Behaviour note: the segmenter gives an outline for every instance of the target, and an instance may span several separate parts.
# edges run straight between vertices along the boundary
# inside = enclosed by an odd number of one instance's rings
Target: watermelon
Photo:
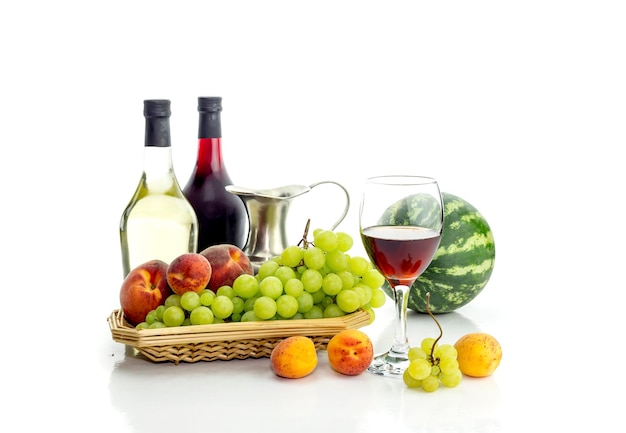
[[[495,260],[495,245],[492,230],[483,215],[473,206],[463,199],[452,194],[443,192],[442,196],[444,203],[444,223],[441,241],[430,265],[411,287],[408,299],[408,308],[417,312],[426,313],[426,294],[430,292],[430,309],[435,314],[451,312],[469,303],[480,293],[487,284],[494,268]],[[383,216],[382,223],[403,221],[407,224],[416,218],[411,213],[424,198],[415,195],[415,205],[391,206]],[[383,289],[387,295],[393,298],[393,293],[389,284],[385,282]]]

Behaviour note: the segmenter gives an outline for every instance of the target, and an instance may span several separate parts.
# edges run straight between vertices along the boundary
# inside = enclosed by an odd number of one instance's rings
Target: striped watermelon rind
[[[442,196],[444,203],[444,224],[441,241],[430,265],[411,287],[407,307],[416,312],[426,313],[426,294],[430,292],[430,309],[435,314],[451,312],[467,304],[477,297],[487,284],[492,274],[495,263],[495,244],[492,230],[483,215],[473,206],[463,199],[452,194],[443,192]],[[399,209],[394,209],[395,212],[386,213],[385,219],[392,218],[400,221],[405,220]],[[382,287],[388,296],[394,297],[390,287],[387,282]]]

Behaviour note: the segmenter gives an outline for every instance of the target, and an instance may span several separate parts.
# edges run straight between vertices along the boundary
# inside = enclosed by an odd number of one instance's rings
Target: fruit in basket
[[[219,244],[208,247],[199,253],[207,259],[212,267],[212,275],[208,285],[208,288],[215,292],[222,286],[232,286],[235,279],[242,274],[254,275],[254,270],[250,260],[246,254],[241,249],[234,245],[230,244]]]
[[[356,329],[349,329],[340,332],[332,337],[327,345],[327,355],[331,368],[341,374],[353,376],[358,375],[366,370],[372,361],[373,357],[373,344],[368,335],[363,332]]]
[[[168,327],[172,327],[181,326],[185,319],[185,314],[184,310],[180,307],[176,306],[171,306],[166,309],[163,313],[162,323]]]
[[[131,324],[136,325],[144,321],[148,313],[164,303],[166,298],[173,293],[167,281],[166,274],[167,274],[168,264],[160,260],[153,260],[138,266],[131,270],[122,283],[120,290],[120,305],[126,319]]]
[[[290,379],[295,379],[307,376],[313,372],[318,364],[318,359],[316,349],[313,340],[304,336],[291,336],[280,341],[271,352],[270,359],[272,370],[277,376]]]
[[[369,313],[371,324],[374,319],[374,309],[383,306],[387,297],[381,288],[384,278],[366,258],[358,256],[349,256],[348,251],[353,243],[349,234],[338,232],[334,243],[332,231],[318,231],[318,239],[325,249],[318,248],[306,241],[306,234],[302,241],[304,245],[290,246],[279,256],[262,264],[255,275],[251,267],[247,269],[248,257],[236,247],[226,244],[222,244],[207,248],[216,257],[222,257],[223,268],[239,269],[240,274],[228,285],[218,277],[220,266],[211,264],[212,274],[208,286],[199,292],[201,304],[210,308],[214,316],[214,323],[248,321],[335,318],[352,313],[360,309]],[[191,324],[190,316],[198,300],[190,294],[184,300],[181,294],[174,293],[165,299],[165,306],[177,305],[185,311],[186,319],[181,326]],[[212,282],[218,287],[213,291],[210,286]],[[233,256],[227,255],[230,250],[235,252]]]
[[[434,314],[451,312],[467,304],[474,299],[488,283],[495,265],[495,244],[492,230],[483,215],[473,206],[465,200],[452,194],[443,192],[444,210],[444,225],[440,244],[429,266],[411,287],[407,306],[416,312],[426,313],[425,300],[426,293],[430,293],[430,309]],[[408,221],[407,215],[415,210],[409,207],[392,205],[383,216],[381,222],[400,221]],[[385,282],[382,289],[392,297],[390,286]],[[415,205],[419,203],[420,197],[416,196],[414,200]]]
[[[373,309],[383,306],[387,298],[381,288],[384,278],[366,258],[348,254],[352,244],[352,237],[346,233],[319,229],[314,231],[315,245],[307,240],[308,226],[299,245],[290,245],[278,256],[260,265],[256,275],[256,283],[247,275],[239,276],[234,283],[235,293],[244,293],[251,298],[263,296],[268,296],[276,300],[278,304],[276,314],[269,318],[289,319],[304,319],[337,317],[355,312],[359,309],[367,311],[374,320]],[[292,315],[293,306],[292,297],[297,301],[297,313]]]
[[[177,256],[169,265],[167,271],[167,281],[173,292],[180,295],[190,291],[198,293],[206,288],[212,276],[212,266],[208,260],[203,255],[196,253],[188,253]]]
[[[475,377],[486,377],[492,374],[500,364],[502,356],[502,349],[498,341],[491,335],[486,333],[476,332],[461,336],[454,346],[458,354],[458,358],[459,368],[464,375]]]

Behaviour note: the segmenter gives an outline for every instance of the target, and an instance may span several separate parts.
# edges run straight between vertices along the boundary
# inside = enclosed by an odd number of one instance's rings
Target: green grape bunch
[[[453,345],[447,344],[438,344],[443,335],[443,331],[441,326],[431,311],[429,305],[430,293],[426,293],[426,310],[431,317],[435,322],[440,332],[438,338],[427,337],[422,340],[420,346],[412,347],[408,351],[409,364],[403,373],[403,381],[408,388],[422,389],[427,392],[433,392],[437,390],[441,384],[449,388],[453,388],[459,385],[462,379],[462,375],[457,358],[458,354],[456,349]]]
[[[148,313],[146,320],[136,328],[149,328],[232,322],[305,319],[317,319],[339,317],[362,309],[370,314],[370,324],[375,318],[374,309],[384,306],[386,295],[382,288],[384,281],[383,275],[365,257],[348,254],[353,245],[353,238],[345,232],[319,229],[313,231],[313,242],[308,242],[306,230],[300,244],[288,246],[278,255],[260,265],[255,275],[243,274],[234,280],[232,286],[221,286],[215,293],[207,289],[199,293],[189,292],[182,295],[170,295],[162,306]]]
[[[447,387],[453,388],[460,384],[462,376],[457,359],[457,352],[454,346],[449,344],[441,344],[440,346],[434,338],[427,337],[422,340],[420,346],[410,348],[408,355],[409,359],[409,366],[404,370],[403,377],[404,383],[410,388],[420,388],[427,392],[433,392],[437,390],[441,384]]]

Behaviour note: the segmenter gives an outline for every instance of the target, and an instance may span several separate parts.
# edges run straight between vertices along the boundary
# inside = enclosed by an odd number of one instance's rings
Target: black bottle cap
[[[222,138],[221,125],[222,97],[199,97],[198,101],[199,123],[198,138]]]
[[[160,99],[155,99],[151,100],[144,100],[144,117],[168,117],[171,115],[170,104],[170,100]]]
[[[145,146],[162,147],[170,147],[171,143],[169,119],[171,114],[170,107],[170,101],[161,99],[156,100],[144,100],[145,134]]]
[[[198,112],[218,112],[222,111],[222,97],[198,97]]]

